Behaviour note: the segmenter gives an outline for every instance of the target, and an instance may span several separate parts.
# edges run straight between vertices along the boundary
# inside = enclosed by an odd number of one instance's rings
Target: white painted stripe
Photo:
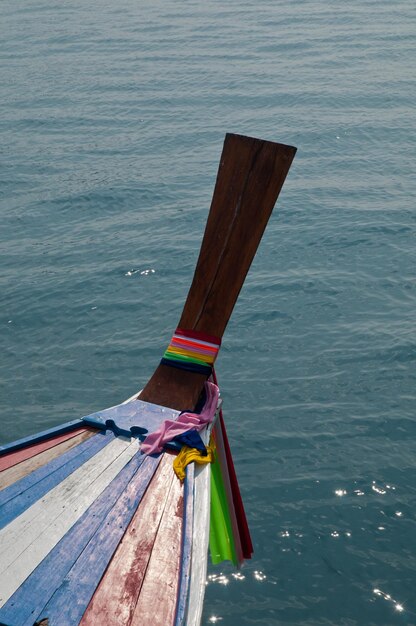
[[[188,607],[186,618],[186,626],[200,626],[202,615],[206,583],[210,525],[210,514],[211,470],[210,465],[195,465],[194,480],[194,504],[193,537]],[[206,445],[208,444],[213,426],[218,417],[222,402],[220,398],[216,414],[212,423],[200,433],[201,437]]]
[[[0,607],[4,604],[16,590],[103,491],[139,449],[139,442],[135,439],[116,438],[42,498],[25,511],[8,526],[0,531]]]
[[[194,506],[193,539],[189,596],[188,609],[186,621],[186,626],[199,626],[201,621],[206,583],[208,546],[209,540],[210,518],[210,466],[196,466],[195,467],[194,492]]]

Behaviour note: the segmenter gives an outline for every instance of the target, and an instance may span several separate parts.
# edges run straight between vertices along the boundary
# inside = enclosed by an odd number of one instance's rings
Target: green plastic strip
[[[231,561],[234,565],[238,565],[228,504],[219,461],[218,460],[216,451],[214,452],[215,459],[211,466],[211,510],[210,533],[210,546],[211,560],[214,565],[227,560]]]

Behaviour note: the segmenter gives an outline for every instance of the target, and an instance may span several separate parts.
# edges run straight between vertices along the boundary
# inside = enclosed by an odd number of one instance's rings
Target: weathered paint
[[[43,497],[27,509],[9,525],[0,531],[0,605],[1,607],[64,535],[75,523],[138,450],[139,444],[135,439],[131,442],[120,439],[115,439]]]
[[[103,575],[133,515],[142,496],[158,465],[159,459],[147,457],[132,479],[123,493],[79,556],[55,593],[40,615],[37,620],[48,618],[50,626],[72,626],[79,623],[93,595],[98,583]],[[116,624],[112,619],[109,623]],[[113,482],[117,483],[118,478]]]
[[[35,434],[27,436],[18,440],[0,446],[0,458],[4,455],[17,450],[25,448],[35,443],[37,443],[54,438],[55,436],[74,431],[79,428],[84,428],[85,424],[79,419],[76,419]]]
[[[131,622],[131,626],[171,626],[175,616],[177,594],[179,580],[183,507],[183,486],[174,475],[159,528],[136,607]]]
[[[174,626],[182,626],[186,612],[189,590],[189,585],[191,570],[192,547],[193,541],[194,494],[194,480],[195,464],[193,463],[186,467],[186,475],[184,483],[184,508],[182,530],[182,545],[180,562],[179,583],[176,611]]]
[[[154,431],[166,420],[176,420],[180,413],[175,410],[151,403],[135,399],[95,413],[82,418],[84,423],[94,427],[103,429],[110,428],[117,436],[127,436],[146,435]]]
[[[132,503],[132,509],[136,506],[157,463],[157,459],[151,459],[146,461],[150,468],[141,468],[146,459],[138,453],[134,456],[74,525],[49,553],[9,600],[0,610],[0,618],[7,623],[23,626],[32,626],[35,619],[45,607],[57,588],[61,586],[63,581],[80,555],[100,528],[105,526],[105,520],[119,499],[123,498],[131,480],[135,477],[133,498],[123,499],[123,507],[127,509]],[[95,575],[91,579],[95,587],[98,581]],[[140,478],[141,486],[140,490],[135,474]]]
[[[64,441],[78,436],[79,434],[88,431],[84,426],[62,434],[57,434],[51,438],[29,445],[27,447],[6,453],[0,457],[0,471],[2,471],[37,455],[47,449],[52,448]]]
[[[189,592],[188,609],[186,617],[186,626],[199,626],[201,620],[205,591],[205,587],[207,571],[207,558],[209,539],[210,513],[210,467],[195,467],[194,488],[193,539],[190,582]]]
[[[30,447],[38,449],[35,451],[31,450],[31,454],[24,458],[24,449],[10,455],[10,456],[19,455],[23,460],[9,459],[7,456],[0,460],[0,490],[5,488],[36,470],[79,444],[93,436],[94,431],[80,428],[77,432],[71,433],[57,437],[53,445],[53,441],[44,442]],[[1,461],[9,461],[7,469],[1,469]]]
[[[122,626],[129,626],[139,597],[142,584],[150,558],[162,515],[164,511],[171,484],[174,478],[172,467],[172,459],[170,455],[164,454],[157,470],[146,492],[93,597],[81,621],[79,626],[93,626],[112,623]]]
[[[33,472],[0,492],[0,529],[8,524],[51,490],[108,444],[114,437],[111,432],[107,435],[99,434],[66,452],[46,465]]]

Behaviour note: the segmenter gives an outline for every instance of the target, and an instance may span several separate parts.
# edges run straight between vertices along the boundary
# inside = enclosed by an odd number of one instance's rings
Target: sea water
[[[299,150],[227,330],[218,364],[227,426],[255,547],[254,558],[238,573],[228,566],[209,569],[203,624],[335,626],[416,624],[416,328],[416,228],[414,166],[415,93],[414,0],[269,0],[249,1],[71,0],[2,0],[0,7],[0,190],[0,256],[1,444],[119,402],[139,389],[153,371],[179,318],[193,272],[210,201],[225,132],[235,132],[296,145]]]

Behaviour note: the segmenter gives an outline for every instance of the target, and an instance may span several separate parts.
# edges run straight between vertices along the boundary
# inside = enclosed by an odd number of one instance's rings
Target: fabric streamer
[[[199,433],[196,430],[192,429],[175,437],[172,441],[174,443],[191,448],[194,448],[200,451],[204,456],[208,453],[205,445]]]
[[[242,551],[242,555],[243,559],[250,559],[254,551],[244,507],[236,474],[226,431],[225,424],[221,410],[220,409],[219,424],[221,429],[223,441],[225,456],[231,489],[232,496]]]
[[[174,462],[174,470],[180,480],[184,480],[187,466],[190,462],[203,463],[211,463],[211,503],[210,550],[212,563],[216,564],[229,559],[235,566],[240,566],[243,560],[251,557],[253,550],[245,513],[221,410],[220,418],[213,428],[210,443],[205,452],[203,443],[199,434],[206,426],[213,422],[217,409],[219,397],[219,391],[213,365],[221,343],[220,339],[195,331],[177,329],[174,334],[161,362],[164,364],[211,376],[214,382],[206,381],[205,386],[206,401],[200,413],[185,411],[175,420],[166,420],[158,429],[147,436],[141,447],[142,452],[147,455],[160,453],[169,442],[175,441],[184,444]]]
[[[160,453],[163,449],[164,445],[183,433],[193,429],[199,432],[206,426],[213,421],[217,409],[219,396],[219,391],[218,386],[211,382],[205,382],[206,401],[201,413],[183,412],[175,421],[171,420],[165,420],[161,426],[155,431],[148,435],[141,445],[141,449],[144,454],[153,454]]]
[[[231,561],[235,566],[239,565],[236,552],[231,519],[220,466],[216,449],[214,455],[214,462],[211,466],[211,499],[210,522],[210,536],[209,541],[211,560],[214,565],[226,560]]]
[[[251,558],[253,551],[252,543],[242,500],[225,427],[222,410],[219,411],[219,419],[213,428],[212,439],[215,443],[214,462],[211,466],[211,514],[210,537],[210,551],[213,564],[217,564],[225,560],[230,560],[237,566],[241,565],[243,560]],[[215,371],[212,372],[213,381],[217,384]]]
[[[161,361],[162,364],[197,373],[201,373],[209,376],[212,372],[212,368],[220,348],[221,342],[220,338],[198,331],[177,328],[166,351]]]
[[[194,462],[201,465],[213,462],[214,456],[213,450],[211,446],[207,446],[205,455],[196,449],[184,445],[173,463],[173,468],[178,478],[182,481],[185,479],[186,472],[185,471],[186,467],[189,463]]]

